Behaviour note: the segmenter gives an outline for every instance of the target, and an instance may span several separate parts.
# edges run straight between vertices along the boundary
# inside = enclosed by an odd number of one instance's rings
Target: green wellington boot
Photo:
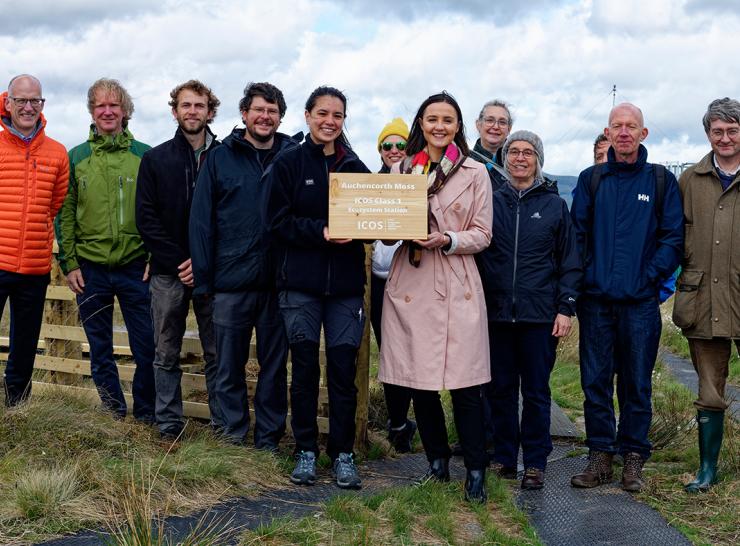
[[[717,480],[717,464],[723,436],[724,416],[724,411],[714,411],[698,410],[697,420],[699,429],[700,468],[695,479],[684,487],[687,493],[696,493],[708,490]]]

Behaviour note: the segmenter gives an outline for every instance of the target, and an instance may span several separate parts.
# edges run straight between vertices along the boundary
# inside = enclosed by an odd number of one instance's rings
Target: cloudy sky
[[[35,0],[18,9],[17,1],[0,0],[4,15],[0,21],[0,65],[4,70],[3,83],[19,72],[31,72],[43,81],[49,134],[70,147],[86,139],[90,119],[85,106],[86,89],[101,76],[119,78],[134,97],[136,111],[129,127],[138,139],[154,145],[171,137],[175,127],[167,103],[169,90],[184,80],[197,77],[210,86],[223,102],[212,128],[222,138],[240,121],[237,105],[247,81],[271,81],[283,90],[289,107],[281,129],[289,134],[304,129],[303,105],[312,88],[325,83],[344,90],[349,99],[347,127],[351,143],[372,170],[380,167],[375,145],[378,132],[395,115],[409,121],[424,98],[445,88],[461,102],[470,142],[475,137],[474,121],[483,102],[497,97],[512,103],[516,128],[537,131],[545,143],[546,171],[557,174],[576,174],[590,163],[593,137],[604,128],[612,102],[611,87],[617,85],[617,102],[628,100],[642,107],[650,133],[646,142],[652,161],[695,161],[709,149],[700,123],[707,104],[716,97],[739,96],[740,68],[733,36],[740,23],[740,0],[499,0],[334,2],[326,0],[182,0],[109,2],[98,0]]]

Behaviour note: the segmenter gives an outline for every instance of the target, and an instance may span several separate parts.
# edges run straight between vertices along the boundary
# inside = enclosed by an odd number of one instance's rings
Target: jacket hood
[[[129,148],[134,138],[132,134],[128,128],[124,128],[122,132],[115,135],[102,135],[98,133],[94,124],[91,124],[88,140],[92,148],[104,151],[112,151]]]
[[[503,186],[509,189],[508,190],[520,199],[530,194],[547,193],[552,193],[559,195],[557,184],[557,182],[544,176],[544,179],[536,179],[532,186],[522,191],[517,190],[512,184],[510,180]]]
[[[257,151],[257,149],[248,141],[244,137],[246,130],[247,129],[235,127],[229,135],[221,143],[232,149],[238,147],[242,147]],[[291,145],[291,143],[297,146],[299,143],[287,134],[276,132],[274,136],[273,150],[279,151],[286,147]]]
[[[607,153],[608,155],[608,159],[607,163],[609,171],[635,171],[639,170],[647,163],[648,153],[646,148],[640,143],[638,150],[638,156],[635,163],[629,163],[617,161],[613,147],[609,148]]]
[[[5,131],[9,131],[11,126],[11,115],[9,111],[5,108],[6,100],[8,97],[8,92],[6,91],[0,95],[0,123]],[[44,116],[43,112],[41,112],[38,123],[40,124],[39,128],[36,134],[38,135],[40,133],[45,129],[46,124],[46,120]]]

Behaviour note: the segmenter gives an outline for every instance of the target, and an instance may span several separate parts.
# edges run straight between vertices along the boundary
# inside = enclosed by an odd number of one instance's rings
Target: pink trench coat
[[[451,254],[445,255],[441,249],[424,250],[418,269],[409,263],[407,245],[402,246],[394,256],[384,294],[382,321],[382,345],[378,378],[382,382],[426,390],[458,389],[490,382],[490,363],[486,308],[481,281],[473,255],[490,245],[492,218],[492,195],[489,177],[483,165],[468,157],[441,190],[429,198],[430,216],[430,231],[453,232],[457,235],[457,246]]]

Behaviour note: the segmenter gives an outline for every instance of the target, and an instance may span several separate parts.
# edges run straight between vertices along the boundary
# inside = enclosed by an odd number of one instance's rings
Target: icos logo
[[[359,230],[376,231],[380,231],[384,230],[385,225],[384,221],[365,220],[357,221],[357,229]]]

